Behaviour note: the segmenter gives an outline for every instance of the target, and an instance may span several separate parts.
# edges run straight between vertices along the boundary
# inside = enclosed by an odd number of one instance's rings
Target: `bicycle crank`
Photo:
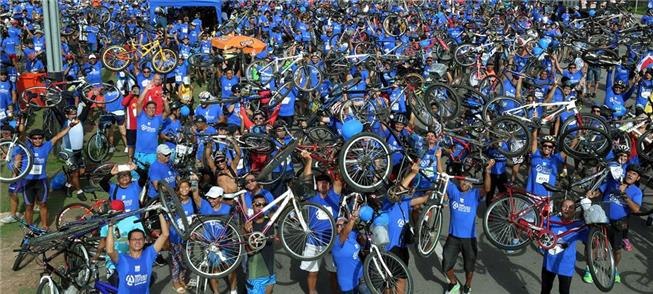
[[[248,243],[250,247],[254,251],[258,251],[262,249],[265,246],[267,238],[266,237],[262,232],[253,232],[248,238]]]

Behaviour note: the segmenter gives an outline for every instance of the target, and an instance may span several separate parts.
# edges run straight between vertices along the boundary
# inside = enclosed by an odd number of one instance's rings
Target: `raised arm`
[[[106,239],[106,245],[105,247],[107,255],[109,256],[111,260],[114,264],[118,264],[119,256],[119,254],[116,250],[115,252],[113,234],[114,230],[113,225],[111,222],[108,226],[108,231]]]
[[[163,215],[164,214],[159,214],[159,219],[161,226],[161,233],[152,246],[153,246],[155,251],[159,253],[168,239],[169,235],[169,231],[168,224]]]

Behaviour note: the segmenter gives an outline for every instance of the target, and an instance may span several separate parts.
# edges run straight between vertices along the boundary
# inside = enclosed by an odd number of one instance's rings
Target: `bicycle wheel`
[[[86,151],[88,159],[95,163],[99,163],[104,161],[109,155],[110,144],[109,144],[108,140],[104,134],[100,134],[96,133],[97,134],[93,134],[87,143],[86,147]]]
[[[397,14],[391,14],[384,19],[382,23],[384,32],[390,36],[397,37],[401,36],[405,33],[408,28],[407,22],[405,18]]]
[[[612,142],[608,134],[603,130],[591,127],[585,127],[581,128],[569,128],[559,138],[558,146],[561,146],[561,150],[575,159],[580,160],[606,156],[612,147]]]
[[[413,116],[421,123],[430,128],[431,127],[439,123],[435,117],[430,110],[429,111],[430,106],[426,105],[423,99],[420,98],[412,92],[408,91],[404,93],[406,93],[406,102],[410,105]]]
[[[66,224],[86,219],[94,214],[89,205],[82,203],[75,203],[64,206],[63,208],[57,215],[55,219],[55,228],[58,229],[62,228]]]
[[[330,144],[334,143],[338,141],[340,137],[333,132],[330,128],[322,126],[315,126],[317,127],[312,127],[306,131],[306,138],[309,142],[307,143],[318,144]]]
[[[81,89],[81,95],[83,100],[92,104],[105,104],[110,103],[116,100],[121,97],[119,89],[114,85],[107,83],[95,83],[87,85]]]
[[[322,74],[319,69],[315,66],[310,64],[304,64],[296,68],[293,73],[293,82],[296,87],[304,91],[309,92],[313,91],[322,84]]]
[[[199,276],[210,279],[223,277],[234,271],[241,263],[241,258],[245,255],[243,241],[238,229],[230,223],[225,223],[224,218],[215,216],[202,217],[193,223],[183,253],[184,262],[188,265],[189,269]]]
[[[129,52],[123,46],[114,45],[110,46],[103,51],[101,55],[102,64],[108,69],[115,72],[121,71],[127,68],[131,62],[131,57]]]
[[[292,205],[279,218],[280,221],[279,226],[281,243],[290,256],[301,261],[309,261],[318,259],[330,251],[336,235],[335,222],[331,213],[322,206],[311,203],[304,203],[299,208],[299,215]],[[302,221],[305,226],[302,226]]]
[[[516,157],[524,154],[530,149],[531,145],[530,146],[531,135],[528,128],[518,119],[510,116],[501,116],[493,122],[492,127],[489,131],[489,136],[492,138],[493,142],[497,142],[503,148],[497,148],[499,152],[508,157]]]
[[[272,108],[276,107],[279,103],[283,103],[287,96],[292,92],[294,88],[294,84],[291,82],[287,82],[282,85],[275,91],[273,93],[268,102],[268,108]]]
[[[615,280],[615,262],[613,257],[613,253],[610,242],[608,237],[606,225],[592,225],[589,230],[587,245],[585,248],[585,253],[590,272],[595,285],[603,292],[608,292],[613,288]]]
[[[481,83],[487,76],[487,72],[485,70],[481,69],[480,71],[475,69],[474,69],[469,75],[467,82],[469,86],[474,87],[478,87]]]
[[[47,108],[52,107],[57,105],[61,102],[62,98],[61,92],[57,88],[49,87],[35,86],[24,90],[21,95],[21,99],[23,103],[30,107],[37,108]]]
[[[270,153],[274,150],[276,146],[267,135],[263,134],[255,133],[248,133],[242,136],[238,139],[243,143],[245,148],[254,153],[265,154]]]
[[[288,158],[295,149],[298,143],[299,142],[295,140],[287,145],[282,149],[278,151],[260,172],[256,180],[260,182],[265,182],[267,176],[270,175],[275,168],[283,163],[287,162]],[[282,170],[286,170],[283,167]]]
[[[515,110],[515,108],[518,108],[522,106],[522,102],[515,98],[504,96],[500,96],[491,100],[483,107],[482,114],[483,118],[486,122],[490,122],[502,116],[507,115],[525,118],[529,118],[525,109],[519,109]]]
[[[636,148],[638,156],[645,160],[649,162],[653,162],[653,130],[648,130],[643,134],[639,137],[636,143]]]
[[[539,224],[539,215],[531,200],[527,196],[513,192],[512,197],[506,194],[505,197],[493,201],[487,209],[483,221],[483,225],[485,233],[489,241],[495,246],[500,249],[507,250],[517,250],[527,245],[530,240],[527,225],[530,224]]]
[[[355,191],[366,192],[372,192],[380,188],[388,178],[390,174],[392,166],[390,154],[390,150],[386,143],[382,138],[375,134],[367,132],[362,132],[349,139],[343,146],[339,155],[338,166],[344,181]]]
[[[476,45],[468,44],[464,44],[457,47],[454,52],[454,59],[456,63],[463,67],[467,67],[472,65],[476,62],[477,58],[475,50]]]
[[[392,293],[413,293],[413,280],[406,264],[394,254],[387,252],[381,252],[377,250],[372,252],[366,258],[364,262],[363,273],[365,282],[371,292],[375,294]]]
[[[441,205],[437,204],[433,204],[421,212],[418,223],[417,230],[416,251],[420,256],[425,258],[430,256],[436,248],[440,235],[442,227],[442,214]]]
[[[460,113],[461,105],[460,100],[455,91],[447,85],[440,83],[436,83],[430,85],[425,91],[424,99],[427,106],[427,110],[433,115],[443,121],[446,121],[454,119],[458,117]],[[432,102],[436,104],[437,108],[435,111],[431,106]]]
[[[479,91],[489,99],[503,95],[504,89],[502,81],[494,75],[488,75],[479,83],[478,87]]]
[[[21,241],[21,246],[20,250],[17,255],[12,266],[12,271],[17,271],[21,269],[24,265],[22,263],[27,255],[28,255],[30,246],[29,243],[29,239],[25,238]]]
[[[587,127],[591,127],[599,129],[605,131],[607,134],[610,128],[608,124],[604,118],[590,113],[581,113],[576,116],[571,116],[562,123],[560,127],[560,133],[564,133],[568,129],[572,128]]]
[[[167,74],[173,71],[177,65],[178,57],[176,53],[170,49],[166,48],[162,48],[161,50],[155,53],[152,57],[152,65],[154,69],[159,73],[163,74]]]
[[[190,228],[189,222],[181,203],[181,202],[174,189],[168,185],[165,181],[159,181],[159,185],[158,189],[159,193],[159,198],[162,204],[168,211],[169,215],[171,218],[170,222],[178,234],[185,240]]]
[[[84,246],[80,243],[75,242],[70,249],[69,247],[64,253],[64,257],[66,266],[66,272],[68,275],[76,285],[81,287],[87,285],[91,277],[91,269],[89,256],[88,252]]]
[[[265,60],[259,60],[254,61],[248,65],[245,72],[245,76],[248,81],[255,81],[260,83],[263,85],[268,85],[273,79],[274,75],[273,64],[271,63],[268,64]]]
[[[31,171],[33,164],[33,155],[30,149],[27,148],[23,143],[9,139],[0,139],[0,182],[7,183],[11,183],[19,180],[26,176]]]
[[[46,279],[45,279],[40,282],[36,292],[38,294],[57,294],[62,293],[61,289],[60,288],[53,279],[51,282]]]
[[[591,48],[582,53],[581,58],[586,62],[591,65],[600,66],[610,66],[620,64],[620,59],[618,54],[616,51],[604,48]]]

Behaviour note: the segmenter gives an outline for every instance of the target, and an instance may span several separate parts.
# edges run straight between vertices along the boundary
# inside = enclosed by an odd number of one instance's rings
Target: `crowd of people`
[[[441,267],[447,278],[447,293],[470,293],[477,255],[476,211],[484,209],[507,184],[520,185],[530,194],[551,197],[544,184],[555,185],[575,167],[558,146],[558,126],[534,131],[527,156],[509,159],[493,147],[484,152],[491,159],[478,175],[459,168],[454,159],[464,147],[459,143],[452,143],[441,125],[421,127],[407,102],[400,81],[407,68],[428,79],[437,65],[451,63],[422,42],[442,32],[450,36],[454,50],[459,31],[469,30],[469,24],[485,24],[492,11],[520,11],[546,35],[557,41],[580,20],[610,14],[610,1],[580,1],[577,7],[542,1],[405,1],[425,3],[423,28],[393,37],[379,27],[365,29],[376,54],[390,53],[411,57],[412,62],[386,61],[381,68],[369,68],[363,63],[352,63],[341,78],[325,77],[311,94],[294,88],[275,108],[253,107],[254,103],[219,103],[220,99],[244,98],[248,84],[243,67],[244,60],[271,60],[277,56],[305,53],[308,63],[323,71],[327,54],[348,42],[333,37],[358,28],[358,14],[374,13],[380,15],[408,13],[402,1],[224,1],[214,27],[205,26],[207,15],[196,10],[157,9],[151,21],[148,1],[92,1],[111,10],[111,19],[106,23],[88,22],[78,35],[61,35],[64,77],[68,82],[83,76],[90,84],[107,82],[117,86],[119,98],[107,104],[90,104],[73,88],[56,108],[58,132],[49,136],[43,129],[25,125],[26,118],[17,115],[24,107],[17,85],[22,73],[46,73],[42,1],[1,0],[1,11],[10,15],[2,29],[0,52],[0,118],[4,140],[19,134],[34,154],[33,167],[25,178],[7,185],[11,212],[0,221],[8,225],[23,217],[29,225],[35,222],[34,212],[38,210],[39,227],[50,228],[51,169],[57,145],[73,154],[67,181],[74,197],[88,201],[79,178],[87,172],[84,146],[98,113],[113,114],[109,136],[112,156],[120,161],[99,184],[106,192],[112,210],[130,212],[158,199],[160,181],[175,189],[186,215],[230,215],[237,205],[244,206],[248,215],[253,215],[286,191],[283,185],[266,186],[259,182],[258,174],[274,155],[294,140],[290,128],[324,126],[340,137],[344,122],[336,115],[320,117],[312,126],[307,118],[335,86],[349,79],[361,79],[343,99],[372,99],[393,113],[388,124],[371,128],[395,151],[402,149],[399,139],[419,137],[425,151],[398,184],[409,190],[425,184],[413,180],[425,174],[434,182],[440,173],[454,173],[482,179],[481,188],[466,180],[453,180],[446,190],[450,218]],[[622,64],[608,68],[590,65],[579,58],[562,68],[559,55],[540,59],[539,84],[527,83],[517,74],[501,76],[505,96],[520,98],[525,87],[542,101],[566,101],[582,97],[595,101],[590,111],[602,116],[606,107],[613,111],[605,120],[646,112],[653,97],[653,68],[634,70],[642,57],[626,50]],[[191,285],[191,271],[181,258],[185,240],[161,217],[155,236],[148,235],[135,216],[101,228],[101,242],[94,260],[106,255],[107,279],[123,293],[148,293],[154,264],[169,265],[172,289],[184,294]],[[323,266],[329,273],[332,293],[369,293],[362,276],[361,242],[357,233],[358,210],[350,215],[338,215],[341,196],[351,191],[337,173],[314,173],[315,162],[310,151],[304,151],[272,171],[272,176],[286,177],[301,168],[298,176],[310,183],[314,190],[303,198],[326,208],[336,221],[338,234],[331,252],[319,260],[301,262],[300,269],[306,273],[307,293],[316,294],[318,273]],[[618,267],[623,250],[633,250],[628,237],[628,215],[641,209],[643,195],[639,180],[646,172],[647,163],[639,158],[633,144],[614,146],[605,160],[616,161],[626,172],[623,179],[610,179],[588,196],[596,202],[607,202],[611,243]],[[116,29],[143,42],[162,37],[164,47],[174,48],[180,58],[172,73],[157,74],[149,61],[137,63],[122,72],[110,72],[99,60],[105,47],[112,43],[110,31]],[[409,265],[409,224],[429,196],[417,193],[387,198],[382,208],[389,216],[387,249]],[[584,241],[584,231],[565,236],[563,245],[543,252],[542,293],[549,293],[557,275],[561,293],[568,293],[576,264],[576,241]],[[274,237],[270,237],[260,250],[248,252],[243,268],[247,293],[271,293],[276,283]],[[221,34],[221,24],[238,20],[234,33],[262,39],[269,47],[257,54],[238,59],[212,47],[211,39]],[[187,174],[174,165],[179,139],[188,128],[194,149],[193,174]],[[248,133],[264,134],[274,142],[274,152],[262,155],[239,147],[238,137]],[[577,217],[576,203],[566,200],[556,204],[555,226],[568,229],[583,223]],[[197,53],[222,55],[214,71],[193,72],[188,58]],[[451,64],[442,78],[448,83],[465,82],[471,69],[455,70]],[[518,48],[509,55],[510,65],[524,66],[529,58],[528,49]],[[261,231],[269,221],[267,213],[243,225],[246,233]],[[459,253],[464,257],[465,283],[456,278],[454,267]],[[638,22],[653,30],[653,1],[649,1],[649,8]],[[239,293],[237,272],[230,273],[227,279],[228,294]],[[217,80],[217,91],[207,91],[197,77]],[[617,39],[624,24],[616,17],[608,29]],[[62,12],[80,6],[79,0],[60,2]],[[523,33],[514,24],[506,23],[505,36]],[[143,18],[160,25],[149,31],[143,28]],[[218,294],[218,279],[210,280],[210,291]],[[215,143],[210,136],[226,136],[228,143]],[[281,81],[265,86],[265,90],[277,91]],[[318,8],[337,13],[319,18]],[[591,284],[592,278],[587,269],[581,280]],[[391,163],[397,164],[403,155],[394,152]],[[357,54],[352,42],[343,52]],[[508,64],[495,63],[496,72]],[[247,191],[243,196],[234,196],[241,188]],[[145,200],[140,197],[143,188],[147,190]],[[167,259],[161,258],[161,251],[168,251]],[[615,282],[622,281],[617,270]],[[653,41],[647,51],[653,54]]]

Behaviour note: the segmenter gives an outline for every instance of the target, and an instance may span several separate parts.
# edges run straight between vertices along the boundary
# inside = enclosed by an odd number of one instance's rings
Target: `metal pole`
[[[48,76],[53,79],[60,81],[63,81],[63,71],[61,47],[60,32],[60,15],[57,0],[42,0],[44,16],[44,26],[46,49],[46,53]]]

